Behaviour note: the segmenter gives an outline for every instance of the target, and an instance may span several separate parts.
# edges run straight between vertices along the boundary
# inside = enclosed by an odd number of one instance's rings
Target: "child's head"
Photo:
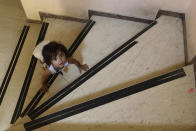
[[[51,42],[44,46],[42,52],[44,62],[48,65],[52,65],[51,64],[57,69],[59,69],[63,67],[65,63],[68,56],[68,52],[65,46],[61,44],[54,41],[51,41]]]

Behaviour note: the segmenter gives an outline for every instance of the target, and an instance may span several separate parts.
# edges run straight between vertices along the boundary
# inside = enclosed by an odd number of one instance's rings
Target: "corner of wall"
[[[196,13],[195,15],[196,9],[196,1],[194,0],[192,0],[188,8],[186,14],[185,12],[186,18],[187,34],[187,40],[188,56],[188,60],[189,62],[193,59],[196,54],[196,39],[194,35],[196,34]]]
[[[27,0],[29,1],[25,0],[21,0],[21,3],[25,12],[27,19],[33,20],[40,21],[41,19],[39,15],[38,11],[35,5],[35,2],[33,1]]]

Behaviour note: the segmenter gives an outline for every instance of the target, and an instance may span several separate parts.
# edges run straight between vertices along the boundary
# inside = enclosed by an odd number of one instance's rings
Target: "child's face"
[[[57,51],[57,54],[55,59],[54,57],[51,61],[51,63],[55,69],[59,70],[59,69],[63,68],[66,61],[66,57],[64,52],[60,51]]]

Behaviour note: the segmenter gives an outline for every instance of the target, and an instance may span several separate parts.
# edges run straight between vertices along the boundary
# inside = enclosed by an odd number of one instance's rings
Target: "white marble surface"
[[[1,130],[6,129],[10,126],[11,119],[17,102],[21,91],[22,87],[30,62],[32,55],[33,49],[36,43],[39,33],[41,26],[42,25],[36,24],[30,24],[31,28],[30,28],[25,42],[23,47],[19,58],[14,71],[8,87],[6,92],[2,103],[0,109],[0,124]]]

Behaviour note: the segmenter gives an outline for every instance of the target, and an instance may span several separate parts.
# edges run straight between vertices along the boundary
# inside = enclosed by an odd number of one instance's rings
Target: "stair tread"
[[[42,25],[36,24],[30,24],[31,27],[30,28],[28,33],[24,44],[20,55],[14,71],[12,76],[8,87],[4,97],[3,101],[1,105],[0,111],[0,115],[2,119],[0,119],[0,126],[4,129],[5,129],[10,126],[10,123],[14,110],[20,94],[22,87],[30,62],[32,55],[33,50],[35,46],[39,33],[41,26]]]
[[[5,18],[1,20],[0,30],[1,30],[5,33],[1,33],[0,38],[2,44],[0,46],[0,52],[1,58],[0,65],[1,73],[0,78],[0,82],[1,84],[6,73],[10,63],[10,61],[14,53],[14,51],[16,47],[17,43],[23,28],[25,22],[20,20],[16,20],[13,22],[12,23],[13,19],[9,18]],[[17,23],[17,27],[16,25]]]

